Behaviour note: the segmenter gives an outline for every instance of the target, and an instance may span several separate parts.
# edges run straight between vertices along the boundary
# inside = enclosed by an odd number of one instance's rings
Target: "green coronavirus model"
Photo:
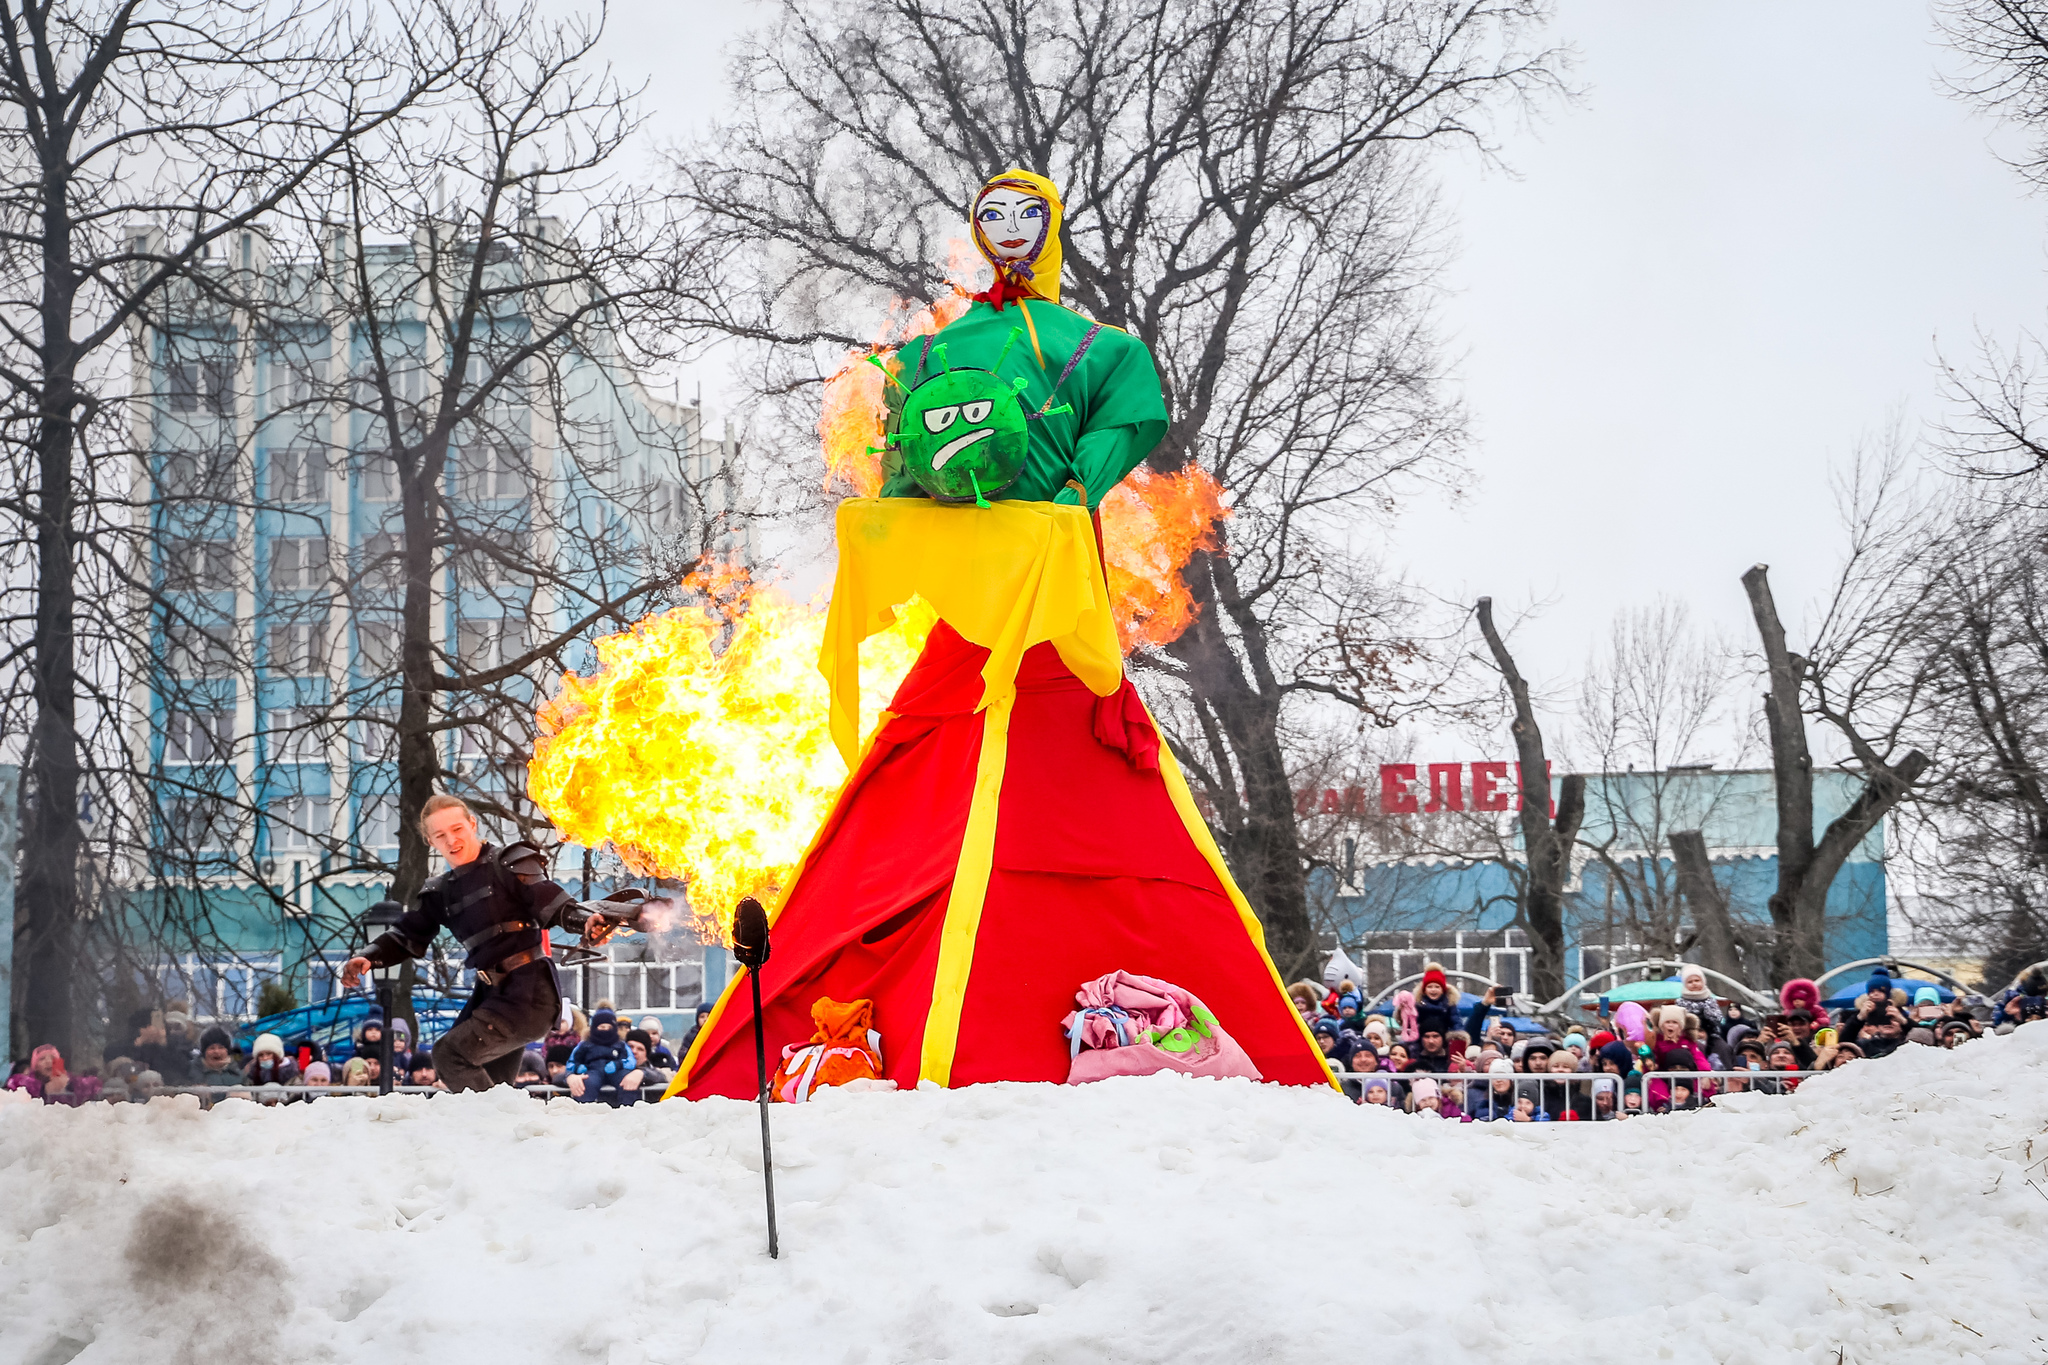
[[[987,370],[961,367],[931,377],[905,394],[897,438],[903,468],[933,499],[955,503],[980,502],[1005,492],[1019,479],[1027,447],[1027,418],[1014,386]]]

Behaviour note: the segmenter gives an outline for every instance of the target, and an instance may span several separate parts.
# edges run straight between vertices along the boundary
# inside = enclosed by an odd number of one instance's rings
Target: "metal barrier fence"
[[[1373,1102],[1368,1093],[1375,1085],[1386,1086],[1388,1107],[1407,1109],[1414,1081],[1429,1079],[1458,1103],[1460,1115],[1478,1121],[1515,1121],[1520,1102],[1528,1099],[1527,1121],[1559,1121],[1569,1112],[1573,1120],[1610,1121],[1617,1118],[1695,1110],[1710,1105],[1716,1095],[1738,1093],[1789,1094],[1803,1081],[1829,1073],[1821,1071],[1728,1071],[1657,1071],[1630,1078],[1607,1073],[1521,1073],[1501,1077],[1479,1072],[1333,1072],[1333,1077],[1364,1102]],[[1633,1091],[1641,1096],[1640,1108],[1630,1108],[1627,1097]],[[1495,1092],[1494,1082],[1510,1081],[1507,1092]]]
[[[237,1085],[192,1085],[159,1087],[152,1095],[192,1094],[205,1100],[240,1096],[259,1102],[282,1100],[298,1100],[334,1096],[374,1096],[384,1093],[377,1086],[311,1085],[302,1084],[286,1085],[244,1083]],[[389,1093],[400,1094],[454,1094],[445,1087],[394,1084]],[[571,1093],[566,1088],[544,1083],[521,1088],[544,1099]]]
[[[1528,1100],[1527,1121],[1560,1121],[1567,1112],[1576,1120],[1609,1121],[1623,1117],[1691,1111],[1709,1106],[1717,1095],[1737,1093],[1789,1094],[1804,1081],[1830,1073],[1822,1071],[1731,1071],[1658,1071],[1627,1078],[1608,1073],[1516,1073],[1505,1078],[1478,1072],[1332,1072],[1334,1078],[1365,1103],[1374,1087],[1386,1087],[1388,1107],[1406,1109],[1415,1081],[1430,1080],[1457,1102],[1461,1120],[1515,1122],[1522,1101]],[[154,1095],[193,1094],[207,1103],[238,1096],[259,1103],[301,1102],[328,1097],[374,1096],[383,1093],[376,1086],[244,1085],[162,1086]],[[567,1088],[544,1083],[522,1088],[542,1101],[572,1094]],[[437,1086],[393,1085],[389,1094],[453,1094]],[[1642,1108],[1633,1110],[1626,1102],[1631,1091],[1642,1096]],[[1508,1091],[1495,1092],[1495,1082],[1509,1081]],[[659,1091],[659,1083],[643,1086],[643,1093]]]

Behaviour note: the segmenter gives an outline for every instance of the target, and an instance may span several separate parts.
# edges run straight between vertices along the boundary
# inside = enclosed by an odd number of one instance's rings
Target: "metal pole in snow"
[[[765,1035],[759,971],[769,957],[769,935],[766,911],[756,899],[748,896],[740,902],[736,911],[733,934],[733,954],[748,970],[752,997],[758,1083],[757,1097],[760,1111],[769,1248],[770,1258],[780,1258],[773,1183],[769,1109],[770,1103],[769,1076],[766,1067]]]

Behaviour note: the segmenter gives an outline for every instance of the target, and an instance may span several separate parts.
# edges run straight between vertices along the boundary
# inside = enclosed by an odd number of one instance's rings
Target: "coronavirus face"
[[[1019,190],[998,187],[985,190],[975,204],[975,220],[995,260],[1006,262],[1026,262],[1034,260],[1043,244],[1050,221],[1049,207],[1043,197]]]
[[[989,371],[958,367],[927,380],[907,394],[900,419],[898,443],[906,470],[930,496],[946,502],[969,502],[1005,491],[1020,475],[1027,441],[1024,411],[1013,387]]]

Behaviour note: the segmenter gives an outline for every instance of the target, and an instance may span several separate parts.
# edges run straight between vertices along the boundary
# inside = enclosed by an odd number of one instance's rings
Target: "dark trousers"
[[[494,986],[478,985],[457,1021],[435,1044],[432,1055],[437,1076],[452,1091],[481,1090],[516,1080],[520,1059],[527,1045],[544,1037],[559,1016],[560,998],[549,963],[539,962],[518,969]]]

